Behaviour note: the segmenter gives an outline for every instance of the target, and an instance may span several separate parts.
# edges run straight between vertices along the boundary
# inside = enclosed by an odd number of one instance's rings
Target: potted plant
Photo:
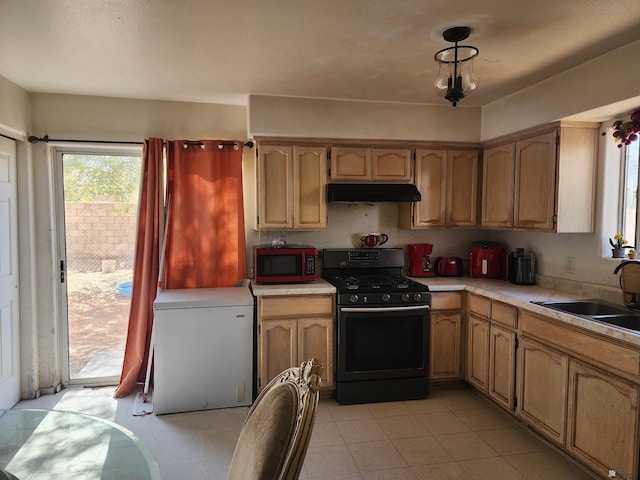
[[[609,239],[610,244],[612,247],[612,258],[625,258],[624,248],[635,249],[635,246],[627,245],[628,241],[622,237],[624,236],[620,233],[616,233],[613,238],[614,239]]]
[[[636,257],[636,250],[633,248],[631,248],[628,252],[627,254],[629,259],[635,259]]]

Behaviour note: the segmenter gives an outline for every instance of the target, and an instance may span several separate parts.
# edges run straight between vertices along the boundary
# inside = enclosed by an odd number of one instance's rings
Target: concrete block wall
[[[102,260],[115,260],[116,268],[132,268],[135,249],[136,224],[137,218],[136,204],[124,204],[108,202],[89,202],[83,203],[65,202],[65,211],[66,246],[67,270],[76,271],[102,271]]]

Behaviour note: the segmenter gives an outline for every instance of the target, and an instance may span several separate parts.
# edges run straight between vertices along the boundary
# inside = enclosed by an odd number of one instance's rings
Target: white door
[[[0,408],[9,408],[16,404],[20,399],[19,362],[19,331],[18,271],[17,200],[16,157],[16,142],[0,136]]]

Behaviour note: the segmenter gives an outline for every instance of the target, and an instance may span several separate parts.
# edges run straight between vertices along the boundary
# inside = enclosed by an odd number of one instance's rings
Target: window
[[[640,233],[638,229],[639,222],[638,215],[638,205],[639,163],[640,141],[636,141],[625,147],[624,146],[623,165],[623,174],[621,180],[621,189],[620,230],[626,240],[633,245],[640,245]]]

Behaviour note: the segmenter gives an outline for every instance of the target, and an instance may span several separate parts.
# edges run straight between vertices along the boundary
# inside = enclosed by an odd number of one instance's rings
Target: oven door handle
[[[410,311],[421,310],[429,310],[431,306],[427,305],[421,305],[417,306],[409,306],[387,307],[341,307],[340,310],[342,312],[364,312],[369,313],[392,312]]]

